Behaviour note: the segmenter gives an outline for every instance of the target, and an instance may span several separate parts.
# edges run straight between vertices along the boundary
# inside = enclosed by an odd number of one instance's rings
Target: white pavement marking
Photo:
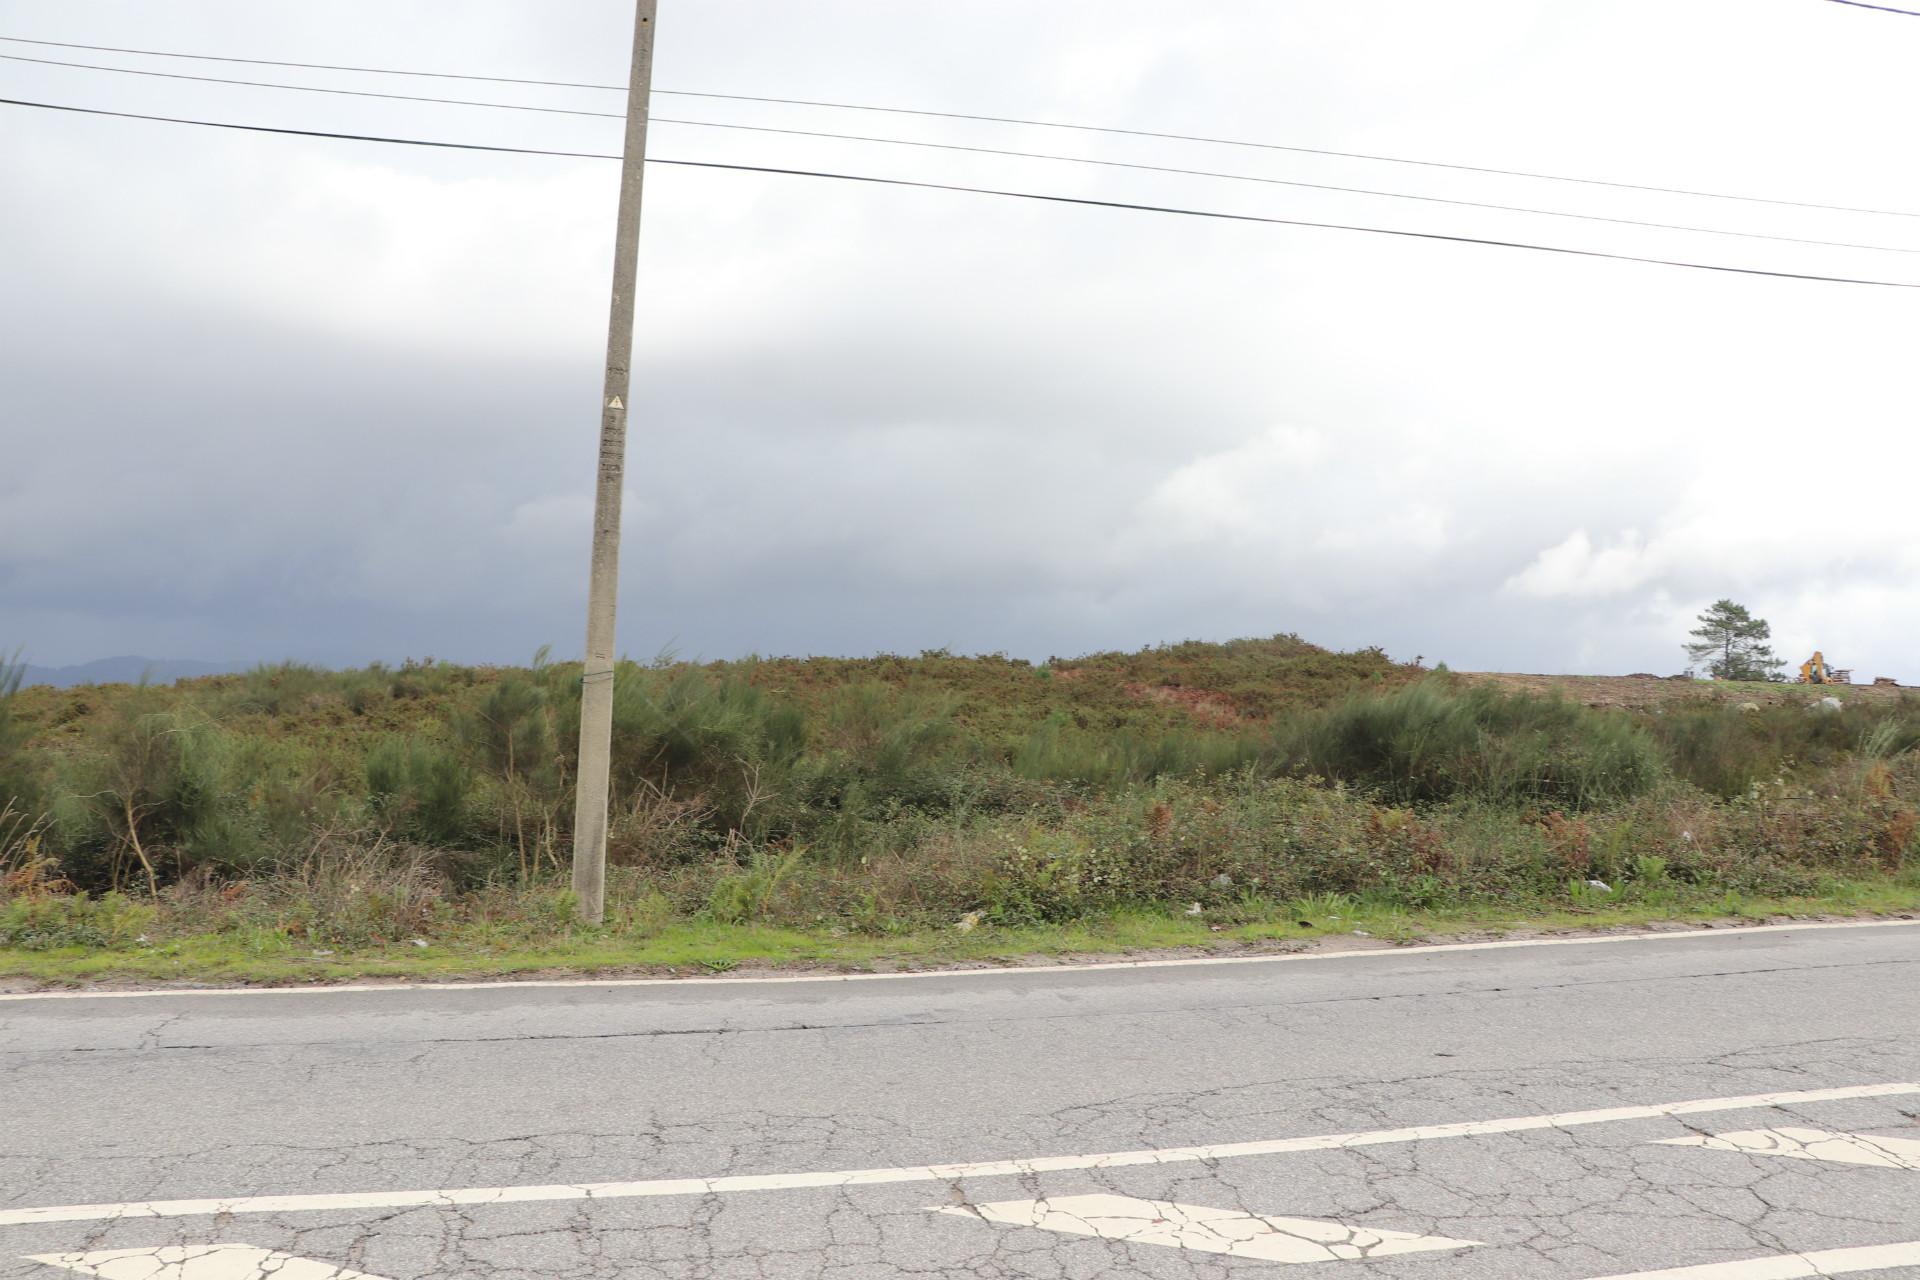
[[[1895,919],[1708,928],[1580,937],[1506,940],[1467,943],[1391,945],[1350,950],[1260,955],[953,969],[936,969],[902,972],[687,978],[583,978],[465,982],[403,982],[231,988],[50,991],[0,993],[0,1002],[66,1000],[305,995],[423,991],[438,992],[544,988],[715,987],[1045,975],[1072,975],[1090,972],[1336,961],[1538,947],[1557,947],[1736,938],[1793,932],[1920,927],[1920,920]]]
[[[213,1244],[207,1245],[115,1250],[70,1254],[29,1255],[29,1259],[108,1280],[383,1280],[377,1277],[330,1264],[242,1244]]]
[[[1178,1249],[1230,1255],[1239,1258],[1286,1263],[1319,1262],[1474,1247],[1480,1242],[1386,1230],[1353,1227],[1337,1222],[1253,1215],[1244,1212],[1102,1194],[1089,1194],[1032,1200],[1014,1200],[966,1206],[935,1206],[931,1211],[992,1222]]]
[[[1920,1095],[1920,1083],[1896,1082],[1879,1084],[1705,1099],[1382,1130],[1199,1146],[905,1167],[597,1183],[251,1196],[72,1205],[0,1210],[0,1227],[64,1221],[98,1221],[131,1218],[463,1206],[528,1202],[667,1197],[925,1182],[1139,1166],[1181,1164],[1440,1139],[1571,1128],[1624,1121],[1867,1098]]]
[[[1920,1265],[1920,1240],[1895,1244],[1836,1249],[1607,1276],[1598,1280],[1802,1280]]]
[[[1920,1140],[1868,1136],[1806,1128],[1787,1127],[1752,1130],[1660,1140],[1661,1145],[1691,1146],[1720,1151],[1920,1171]]]

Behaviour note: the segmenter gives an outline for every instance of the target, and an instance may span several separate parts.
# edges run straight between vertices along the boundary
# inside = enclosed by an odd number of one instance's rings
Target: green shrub
[[[55,810],[54,835],[67,850],[69,871],[89,883],[119,886],[128,870],[137,870],[150,888],[199,866],[220,866],[244,858],[257,842],[247,827],[231,774],[232,745],[227,736],[188,703],[166,710],[157,692],[142,688],[125,700],[88,737],[83,751],[60,760],[57,772],[61,795]]]
[[[1040,781],[1069,782],[1104,788],[1149,781],[1163,776],[1210,775],[1232,772],[1261,762],[1266,754],[1263,743],[1250,735],[1182,729],[1148,732],[1127,728],[1102,732],[1076,728],[1064,716],[1057,713],[1027,736],[1012,756],[1011,766],[1019,776]]]
[[[22,721],[15,711],[17,695],[24,676],[24,665],[15,654],[14,658],[0,657],[0,811],[12,810],[38,816],[43,802],[41,759],[30,747],[31,727]]]
[[[379,665],[367,669],[370,682],[384,679],[388,697],[396,701],[438,701],[476,684],[480,670],[426,657],[422,659],[405,659],[399,669],[391,671]]]
[[[135,903],[119,893],[109,893],[96,899],[84,893],[31,895],[0,902],[0,946],[32,951],[46,951],[74,947],[97,949],[126,945],[156,918],[153,907]]]
[[[570,818],[571,770],[560,746],[558,726],[561,717],[544,674],[544,652],[529,675],[508,673],[486,690],[475,710],[458,718],[455,731],[469,755],[497,781],[496,827],[500,839],[513,843],[523,883],[543,865],[560,866],[559,839]]]
[[[993,790],[983,773],[986,757],[977,738],[958,721],[956,701],[949,695],[863,680],[837,690],[826,703],[810,751],[783,771],[780,802],[769,811],[770,821],[761,833],[800,836],[825,854],[853,856],[894,842],[884,829],[913,820],[911,815],[962,812]]]
[[[696,670],[672,671],[620,662],[614,683],[612,775],[616,804],[650,792],[672,797],[696,797],[719,830],[762,830],[769,817],[767,807],[806,740],[803,716],[744,679]],[[570,752],[578,737],[579,697],[577,667],[568,669],[558,725],[563,752]]]
[[[1483,686],[1459,691],[1443,680],[1431,680],[1383,694],[1354,696],[1334,708],[1297,717],[1277,735],[1276,754],[1292,771],[1367,787],[1396,803],[1434,802],[1461,796],[1505,804],[1550,804],[1577,809],[1638,794],[1656,784],[1664,770],[1652,738],[1623,713],[1592,710],[1555,697],[1503,693]]]
[[[259,833],[258,847],[235,854],[230,861],[231,868],[240,869],[306,845],[314,832],[359,827],[364,821],[364,799],[358,787],[358,767],[349,770],[286,739],[228,734],[227,762],[229,786],[244,806],[243,820],[247,830]]]
[[[820,748],[839,767],[824,772],[857,782],[872,803],[894,800],[903,805],[939,804],[948,792],[950,777],[979,758],[978,747],[957,719],[957,699],[947,694],[866,680],[844,686],[830,698],[823,713]]]
[[[339,691],[342,682],[334,673],[313,665],[288,661],[275,664],[260,664],[228,684],[220,692],[216,707],[221,712],[233,714],[257,714],[273,717],[286,716],[328,701],[346,701]]]
[[[729,924],[749,923],[762,918],[789,875],[806,856],[805,846],[796,846],[785,851],[754,850],[746,867],[721,876],[715,880],[708,894],[707,914],[716,921]]]
[[[1082,831],[1030,828],[1019,833],[1002,832],[1000,856],[983,878],[979,889],[986,912],[998,924],[1021,924],[1076,919],[1108,909],[1134,895],[1146,896],[1147,886],[1130,871],[1126,851],[1102,846]]]
[[[558,735],[547,690],[533,678],[510,673],[489,687],[476,710],[461,718],[459,730],[463,742],[477,758],[482,768],[504,778],[546,779],[559,773]]]
[[[367,793],[371,808],[393,833],[439,845],[459,845],[472,831],[471,801],[474,782],[472,772],[452,750],[440,744],[413,739],[387,737],[372,748],[365,762]]]

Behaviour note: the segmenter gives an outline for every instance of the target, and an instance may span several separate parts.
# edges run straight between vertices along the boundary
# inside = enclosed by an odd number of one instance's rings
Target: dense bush
[[[51,833],[53,845],[68,854],[67,874],[86,881],[118,883],[136,872],[149,888],[202,866],[232,870],[246,867],[259,856],[260,844],[235,785],[230,737],[190,706],[168,707],[154,691],[143,690],[115,705],[90,735],[88,752],[56,761]]]
[[[0,657],[0,812],[30,813],[38,811],[41,804],[39,770],[40,761],[29,748],[33,727],[22,721],[15,711],[16,698],[24,673],[24,666],[16,659]]]
[[[375,743],[366,758],[366,783],[369,806],[385,831],[435,844],[458,845],[472,830],[471,800],[474,788],[472,769],[449,748],[429,741],[391,737]]]
[[[1466,795],[1497,803],[1547,803],[1579,808],[1640,794],[1658,782],[1664,770],[1654,741],[1623,713],[1593,710],[1556,698],[1504,693],[1483,687],[1460,690],[1438,679],[1379,695],[1358,695],[1324,711],[1306,714],[1283,726],[1276,740],[1277,756],[1294,771],[1370,787],[1396,803],[1434,802]]]
[[[1830,711],[1677,703],[1655,714],[1596,709],[1393,667],[1376,651],[1333,655],[1280,636],[1225,645],[1188,644],[1037,666],[993,656],[618,666],[614,686],[614,792],[609,837],[617,918],[770,922],[882,931],[930,921],[1055,922],[1136,909],[1202,911],[1212,920],[1336,914],[1346,900],[1414,907],[1511,900],[1807,891],[1840,877],[1905,873],[1915,846],[1920,707],[1887,703]],[[168,919],[357,946],[536,907],[544,926],[563,927],[572,909],[557,886],[571,832],[581,667],[542,659],[522,670],[468,668],[430,661],[336,673],[290,663],[170,688],[14,689],[15,668],[0,666],[0,945],[53,946],[159,928],[135,910],[157,905]]]
[[[1744,709],[1719,702],[1702,702],[1650,718],[1653,733],[1660,742],[1675,774],[1719,796],[1731,798],[1801,767],[1830,767],[1853,753],[1881,759],[1901,755],[1920,745],[1920,713],[1906,706],[1889,710],[1856,704],[1833,710],[1821,705],[1777,705]]]

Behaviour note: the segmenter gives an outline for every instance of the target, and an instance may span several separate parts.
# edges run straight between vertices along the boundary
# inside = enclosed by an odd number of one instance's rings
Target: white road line
[[[28,1259],[107,1280],[383,1280],[377,1277],[330,1264],[242,1244],[213,1244],[99,1251],[71,1254],[29,1255]]]
[[[1789,1127],[1741,1131],[1709,1136],[1700,1135],[1662,1140],[1661,1145],[1692,1146],[1711,1150],[1905,1170],[1920,1171],[1920,1139],[1876,1137],[1806,1128]]]
[[[1920,1265],[1920,1240],[1887,1245],[1834,1249],[1737,1261],[1631,1273],[1602,1277],[1598,1280],[1802,1280]]]
[[[1867,1098],[1920,1095],[1920,1083],[1891,1083],[1706,1099],[1383,1130],[1201,1146],[906,1167],[598,1183],[251,1196],[72,1205],[0,1210],[0,1227],[50,1222],[477,1205],[532,1202],[668,1197],[956,1180],[1136,1166],[1181,1164],[1440,1139],[1571,1128],[1624,1121]]]
[[[1106,1194],[1090,1194],[956,1206],[935,1206],[929,1211],[1016,1226],[1270,1262],[1303,1263],[1361,1259],[1399,1254],[1469,1248],[1481,1242],[1349,1226],[1339,1222],[1253,1215],[1245,1212]]]
[[[0,1002],[63,1000],[353,994],[389,992],[449,992],[508,989],[657,987],[722,987],[1045,975],[1068,976],[1089,972],[1334,961],[1538,947],[1557,947],[1736,938],[1793,932],[1920,927],[1920,920],[1892,919],[1725,927],[1572,937],[1377,947],[1349,950],[1246,956],[1208,957],[952,969],[935,969],[888,973],[807,974],[733,977],[585,978],[459,982],[347,983],[324,985],[179,989],[44,991],[0,993]]]

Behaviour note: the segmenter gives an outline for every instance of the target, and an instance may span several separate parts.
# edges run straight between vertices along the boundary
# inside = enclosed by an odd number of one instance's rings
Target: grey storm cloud
[[[1915,678],[1912,377],[1918,295],[1375,237],[656,165],[649,176],[623,572],[622,649],[637,656],[952,649],[1033,655],[1277,631],[1476,668],[1672,671],[1689,614],[1728,593],[1773,619],[1783,649],[1820,645],[1856,668]],[[0,645],[50,665],[124,652],[214,658],[520,660],[543,644],[578,653],[615,167],[600,161],[429,152],[0,109],[0,290]],[[1918,211],[1920,178],[1897,164],[1914,93],[1896,34],[1838,6],[1718,0],[1678,13],[1658,0],[1600,6],[1263,3],[919,6],[663,0],[657,85],[1093,122]],[[1920,280],[1914,257],[1622,227],[1216,180],[657,124],[651,152],[1501,238],[1815,273]],[[315,13],[223,0],[183,0],[160,15],[126,1],[70,10],[0,3],[0,35],[267,57],[610,82],[620,78],[626,8],[608,0],[537,11],[505,3],[337,4]],[[1050,151],[1919,249],[1913,221],[1031,128],[672,98],[672,115]],[[235,89],[0,62],[7,96],[203,118],[585,150],[617,146],[615,122]],[[607,109],[609,94],[464,85],[460,95]],[[394,81],[255,69],[248,77],[393,89]]]

